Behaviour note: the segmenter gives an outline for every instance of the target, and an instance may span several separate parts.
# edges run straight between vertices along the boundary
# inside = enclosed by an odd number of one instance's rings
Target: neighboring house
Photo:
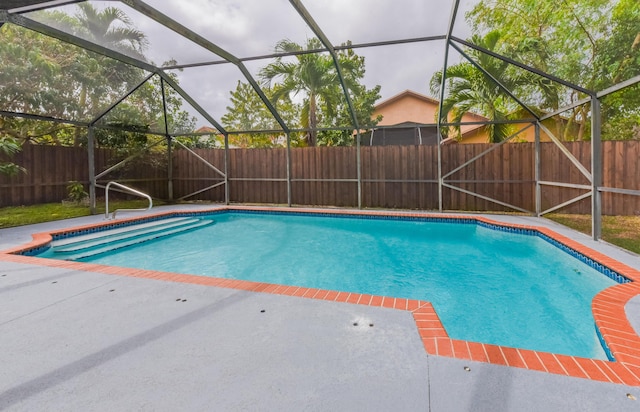
[[[437,135],[436,116],[439,106],[438,100],[410,90],[406,90],[375,105],[372,118],[382,115],[382,119],[372,133],[363,134],[362,145],[435,145],[437,141]],[[468,125],[460,127],[464,138],[476,138],[487,140],[486,134],[482,130],[480,125]],[[488,121],[484,117],[471,113],[463,115],[463,122],[469,122]]]
[[[375,105],[372,119],[382,114],[383,118],[372,132],[362,134],[362,145],[370,146],[385,145],[436,145],[437,138],[436,114],[439,108],[439,101],[430,97],[410,90],[406,90]],[[469,144],[489,142],[488,136],[482,125],[462,125],[461,130],[461,139],[451,137],[444,140],[445,144],[454,143]],[[513,138],[513,142],[533,142],[535,138],[535,130],[532,126]],[[485,117],[469,112],[463,116],[462,122],[476,122],[489,121]],[[528,123],[513,125],[514,132],[525,128]],[[544,141],[551,140],[542,132],[540,138]]]
[[[207,147],[224,147],[224,138],[220,132],[216,129],[208,126],[203,126],[194,131],[199,134],[200,134],[197,138],[198,144]]]

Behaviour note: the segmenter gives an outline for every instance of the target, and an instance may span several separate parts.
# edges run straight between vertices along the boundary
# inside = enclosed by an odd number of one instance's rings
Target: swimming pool
[[[557,248],[553,241],[532,230],[514,230],[469,219],[402,218],[385,216],[338,216],[327,214],[257,213],[250,211],[223,211],[198,217],[216,223],[188,232],[123,248],[117,251],[79,259],[93,263],[231,278],[422,300],[432,302],[450,338],[600,359],[607,358],[598,340],[590,305],[595,294],[616,283],[593,267]],[[40,256],[51,256],[51,250]]]

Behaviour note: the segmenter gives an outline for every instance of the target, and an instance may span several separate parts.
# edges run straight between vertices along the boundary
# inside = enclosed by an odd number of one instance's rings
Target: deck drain
[[[5,274],[0,275],[3,277],[4,277],[8,276]]]
[[[56,281],[52,281],[52,284],[56,284],[58,282]]]
[[[371,323],[370,322],[369,327],[373,327],[374,325],[375,324]]]
[[[353,325],[354,326],[358,326],[358,322],[354,322]]]
[[[263,313],[267,312],[263,309],[259,312]]]
[[[176,301],[178,302],[182,300],[181,298],[177,298]]]
[[[628,394],[627,392],[626,397],[631,400],[636,400],[636,398],[633,394],[629,393]]]
[[[109,292],[113,292],[116,290],[114,289],[110,289]]]
[[[187,299],[183,299],[180,301],[185,302],[187,301]]]
[[[464,370],[467,372],[470,372],[471,371],[470,367],[466,366],[464,366]]]

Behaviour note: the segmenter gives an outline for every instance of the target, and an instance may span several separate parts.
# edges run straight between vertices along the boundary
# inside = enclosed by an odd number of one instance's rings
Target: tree
[[[333,89],[338,81],[336,72],[331,60],[319,53],[297,54],[295,63],[286,61],[282,57],[278,57],[275,62],[268,65],[261,70],[259,75],[262,79],[264,86],[272,88],[274,101],[302,93],[304,97],[301,122],[303,128],[310,128],[307,138],[308,146],[315,146],[317,138],[318,114],[318,104],[322,105],[328,113],[332,114],[336,103],[336,95]],[[278,42],[275,48],[276,52],[282,52],[286,53],[299,52],[306,50],[316,50],[322,48],[321,42],[315,38],[307,39],[306,49],[296,43],[286,39]],[[282,80],[278,83],[274,81]]]
[[[601,40],[602,45],[596,58],[595,65],[598,69],[597,78],[601,80],[598,88],[604,88],[631,78],[640,73],[640,3],[634,0],[620,0],[613,10],[611,20],[609,25],[610,35]],[[634,139],[640,139],[640,85],[635,85],[603,98],[603,139],[617,139],[621,140]]]
[[[78,11],[75,16],[79,24],[77,28],[77,34],[94,42],[123,53],[142,60],[146,60],[144,53],[148,45],[148,41],[145,34],[135,28],[130,18],[121,10],[115,7],[108,7],[100,11],[89,3],[78,3]]]
[[[498,29],[503,35],[503,40],[496,51],[526,64],[594,91],[602,90],[639,72],[638,62],[640,49],[633,46],[640,33],[640,4],[634,0],[575,0],[549,1],[511,0],[491,0],[478,3],[466,16],[476,35]],[[587,96],[574,90],[556,85],[542,90],[540,83],[527,87],[528,94],[537,98],[536,106],[547,113]],[[590,111],[587,104],[572,110],[566,120],[566,124],[579,123],[577,135],[570,133],[573,128],[567,127],[557,135],[568,140],[581,140],[588,137]],[[622,99],[617,102],[621,110],[603,108],[604,123],[620,114],[629,118],[629,102]],[[609,138],[616,134],[624,134],[624,130],[615,131],[605,126],[603,138]],[[637,114],[631,114],[638,126]],[[638,94],[629,91],[627,97]],[[633,112],[638,113],[637,103]],[[558,127],[565,122],[557,122]],[[624,128],[630,130],[628,123]]]
[[[4,65],[0,75],[0,105],[3,110],[48,116],[60,119],[87,121],[137,83],[142,80],[143,71],[108,58],[33,31],[6,23],[1,29],[3,40],[0,44],[0,59]],[[65,144],[81,144],[81,128],[72,133],[70,126],[29,119],[5,118],[0,123],[0,133],[17,138],[22,142]],[[80,23],[76,18],[62,12],[41,11],[36,13],[38,20],[74,33],[80,30]]]
[[[105,147],[117,147],[132,150],[138,149],[146,145],[148,132],[165,133],[165,116],[163,104],[161,79],[156,76],[147,81],[133,93],[117,105],[98,122],[98,126],[109,126],[108,130],[97,129],[96,136],[98,144]],[[179,134],[185,132],[194,132],[196,119],[183,109],[183,101],[174,89],[165,83],[164,87],[166,110],[166,122],[170,134]],[[118,131],[113,128],[121,128],[129,131]],[[169,75],[177,82],[177,77],[173,74]]]
[[[0,106],[4,110],[49,116],[60,119],[89,121],[143,80],[146,74],[143,70],[17,26],[6,24],[1,28],[3,41],[0,45],[0,59],[3,63],[3,69],[0,73]],[[96,129],[97,145],[133,149],[146,144],[148,131],[164,131],[164,118],[159,78],[155,77],[117,106],[100,121],[98,126],[122,127],[130,131]],[[57,11],[38,11],[37,20],[144,60],[145,35],[133,28],[123,26],[132,23],[122,11],[111,7],[100,11],[87,4],[80,4],[77,14],[71,15]],[[86,143],[86,129],[69,125],[22,118],[0,117],[0,136],[10,136],[24,142],[40,144],[82,145]],[[193,132],[196,120],[182,109],[183,101],[171,87],[165,87],[169,133]]]
[[[380,97],[380,86],[378,85],[369,90],[361,82],[365,73],[365,57],[358,56],[352,49],[346,48],[337,52],[338,59],[357,120],[360,129],[369,129],[375,127],[382,117],[372,118],[375,103]],[[325,120],[324,127],[342,127],[353,124],[352,115],[346,101],[342,87],[336,83],[334,91],[337,95],[335,99],[338,103],[333,116],[328,112],[322,113]],[[318,145],[339,146],[352,145],[354,141],[353,130],[331,130],[318,132]],[[352,42],[347,42],[341,46],[350,46]]]
[[[493,121],[504,121],[510,119],[510,114],[519,108],[518,104],[504,92],[499,85],[469,62],[463,62],[447,68],[446,74],[448,93],[442,104],[442,112],[438,115],[443,123],[450,120],[454,123],[462,122],[463,116],[469,112],[477,113]],[[473,51],[469,54],[480,66],[507,88],[511,90],[527,84],[529,79],[519,73],[515,73],[509,70],[509,64],[501,60],[493,58],[484,53]],[[490,142],[496,143],[506,139],[513,127],[507,124],[490,124],[485,126]],[[470,39],[473,43],[489,50],[496,50],[501,39],[501,32],[493,31],[482,37],[475,35]],[[442,81],[442,70],[435,73],[431,79],[430,86],[432,94],[439,95]],[[454,126],[458,139],[461,135],[460,126]]]
[[[227,113],[221,117],[222,124],[226,129],[234,131],[269,130],[279,130],[281,127],[250,84],[238,81],[235,91],[230,92],[231,106],[227,106]],[[234,134],[229,136],[229,141],[231,145],[239,147],[274,147],[282,144],[283,131],[274,133],[250,133]],[[287,96],[282,96],[275,104],[279,114],[291,127],[297,126],[296,115],[296,107]],[[273,92],[270,88],[262,88],[267,96],[272,96]],[[296,141],[297,134],[290,136]]]
[[[75,18],[77,22],[75,29],[77,35],[96,43],[142,60],[146,60],[144,52],[148,44],[146,35],[133,27],[133,23],[123,11],[115,7],[108,7],[100,11],[89,3],[80,3]],[[82,86],[79,97],[80,117],[85,116],[92,108],[94,112],[100,108],[101,97],[110,86],[108,82],[113,81],[126,84],[139,79],[140,75],[138,70],[125,64],[103,56],[97,56],[86,62],[95,68],[82,73],[81,82]],[[75,134],[74,145],[79,145],[79,133]]]
[[[61,118],[69,118],[77,109],[77,101],[75,93],[77,82],[75,75],[77,71],[78,54],[84,52],[79,48],[70,46],[62,42],[16,26],[6,24],[1,28],[3,40],[0,44],[0,60],[4,66],[0,73],[0,105],[4,110],[18,112],[41,114]]]
[[[286,61],[281,57],[261,70],[260,75],[263,85],[271,88],[273,101],[277,102],[282,98],[291,99],[298,94],[302,95],[303,101],[300,116],[301,127],[310,129],[307,135],[308,146],[315,146],[319,143],[326,144],[334,144],[343,140],[352,132],[317,132],[317,127],[342,127],[353,124],[335,64],[331,56],[321,52],[296,54],[295,61]],[[345,86],[356,108],[356,114],[363,126],[376,124],[370,117],[373,110],[373,102],[379,98],[379,86],[369,91],[360,82],[364,75],[364,58],[358,56],[350,49],[338,51],[338,59],[341,69]],[[304,47],[289,40],[282,40],[276,44],[276,51],[292,53],[323,49],[322,44],[317,38],[308,39]]]

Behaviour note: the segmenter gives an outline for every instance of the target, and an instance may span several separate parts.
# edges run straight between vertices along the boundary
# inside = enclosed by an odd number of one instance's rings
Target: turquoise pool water
[[[615,282],[537,236],[508,233],[487,228],[471,223],[449,223],[295,215],[226,212],[210,216],[216,223],[200,229],[83,260],[101,264],[184,273],[424,300],[432,302],[451,338],[592,358],[607,359],[596,335],[590,304],[597,293]]]

